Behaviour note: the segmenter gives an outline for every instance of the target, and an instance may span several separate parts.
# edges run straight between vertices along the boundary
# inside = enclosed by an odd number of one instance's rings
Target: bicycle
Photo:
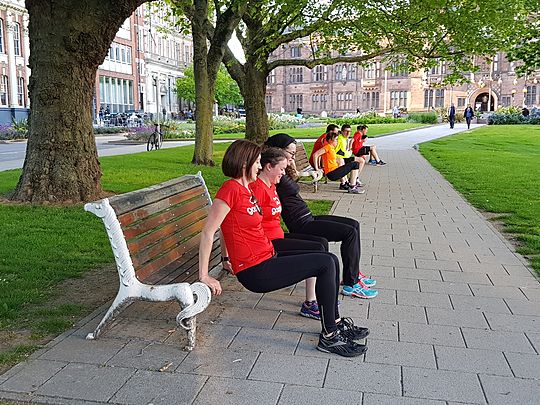
[[[160,128],[159,124],[155,124],[155,128],[154,132],[150,135],[147,141],[147,151],[152,151],[150,150],[156,149],[156,150],[161,148],[163,143],[163,135],[160,129]]]

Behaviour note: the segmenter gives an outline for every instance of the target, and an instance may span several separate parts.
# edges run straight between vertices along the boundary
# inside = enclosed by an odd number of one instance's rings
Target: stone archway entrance
[[[476,97],[472,106],[476,110],[479,108],[481,112],[490,111],[494,111],[495,109],[495,98],[492,93],[491,99],[490,101],[489,99],[489,93],[487,92],[483,92],[479,94]],[[490,102],[490,108],[488,108],[488,104],[489,100]]]

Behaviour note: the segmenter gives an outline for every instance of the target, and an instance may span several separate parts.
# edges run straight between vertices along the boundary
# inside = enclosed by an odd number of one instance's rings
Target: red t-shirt
[[[274,249],[272,244],[264,233],[262,226],[262,217],[257,210],[255,205],[252,200],[250,191],[240,184],[237,180],[232,179],[225,182],[216,194],[216,198],[225,202],[229,206],[230,211],[222,222],[221,229],[227,248],[234,274],[258,264],[270,258],[274,255]]]
[[[357,131],[353,136],[353,141],[351,147],[351,149],[354,155],[357,155],[361,148],[363,147],[364,141],[362,138],[362,135],[360,131]]]
[[[309,161],[312,167],[315,167],[313,157],[315,152],[323,147],[326,142],[326,133],[323,133],[315,142],[310,156]]]
[[[273,183],[269,188],[259,177],[255,182],[251,183],[250,186],[262,209],[263,213],[262,227],[267,237],[271,240],[284,238],[284,233],[280,224],[280,218],[282,209],[280,201],[276,191],[276,187]]]

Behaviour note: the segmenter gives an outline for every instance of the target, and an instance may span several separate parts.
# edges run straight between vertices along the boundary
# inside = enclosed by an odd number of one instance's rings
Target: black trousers
[[[290,286],[311,277],[317,277],[315,291],[321,317],[322,329],[323,333],[331,333],[337,329],[336,320],[339,316],[337,305],[339,281],[339,268],[335,266],[338,259],[332,253],[322,252],[289,251],[279,253],[275,256],[257,265],[244,270],[236,274],[238,280],[244,287],[253,292],[260,293],[266,293]]]
[[[331,215],[313,216],[313,220],[304,224],[298,229],[290,229],[290,232],[314,235],[322,237],[330,241],[341,242],[340,251],[343,264],[343,283],[348,286],[352,286],[358,282],[358,275],[360,268],[360,256],[361,252],[360,243],[360,224],[355,219]]]
[[[470,129],[470,125],[472,120],[472,117],[466,117],[465,120],[466,118],[466,122],[469,129]]]
[[[345,176],[353,170],[359,169],[359,163],[355,161],[351,161],[341,166],[330,172],[326,173],[327,178],[332,181],[335,181],[340,179]]]
[[[272,244],[277,252],[292,251],[313,251],[328,252],[329,248],[328,242],[325,238],[317,236],[297,233],[285,233],[284,238],[282,239],[276,239],[272,240]]]
[[[454,128],[455,120],[455,118],[449,118],[449,120],[450,128]]]

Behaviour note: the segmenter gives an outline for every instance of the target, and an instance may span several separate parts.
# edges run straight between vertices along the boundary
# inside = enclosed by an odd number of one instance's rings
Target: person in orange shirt
[[[359,163],[355,161],[351,161],[341,166],[339,166],[335,149],[337,142],[338,133],[330,132],[326,134],[326,142],[322,148],[315,152],[313,156],[315,167],[314,165],[315,170],[319,170],[319,158],[322,158],[322,169],[329,180],[334,181],[339,180],[343,186],[347,181],[347,176],[350,172],[350,179],[349,184],[354,185],[348,189],[348,193],[361,194],[365,192],[365,190],[361,190],[356,184],[359,170]]]

